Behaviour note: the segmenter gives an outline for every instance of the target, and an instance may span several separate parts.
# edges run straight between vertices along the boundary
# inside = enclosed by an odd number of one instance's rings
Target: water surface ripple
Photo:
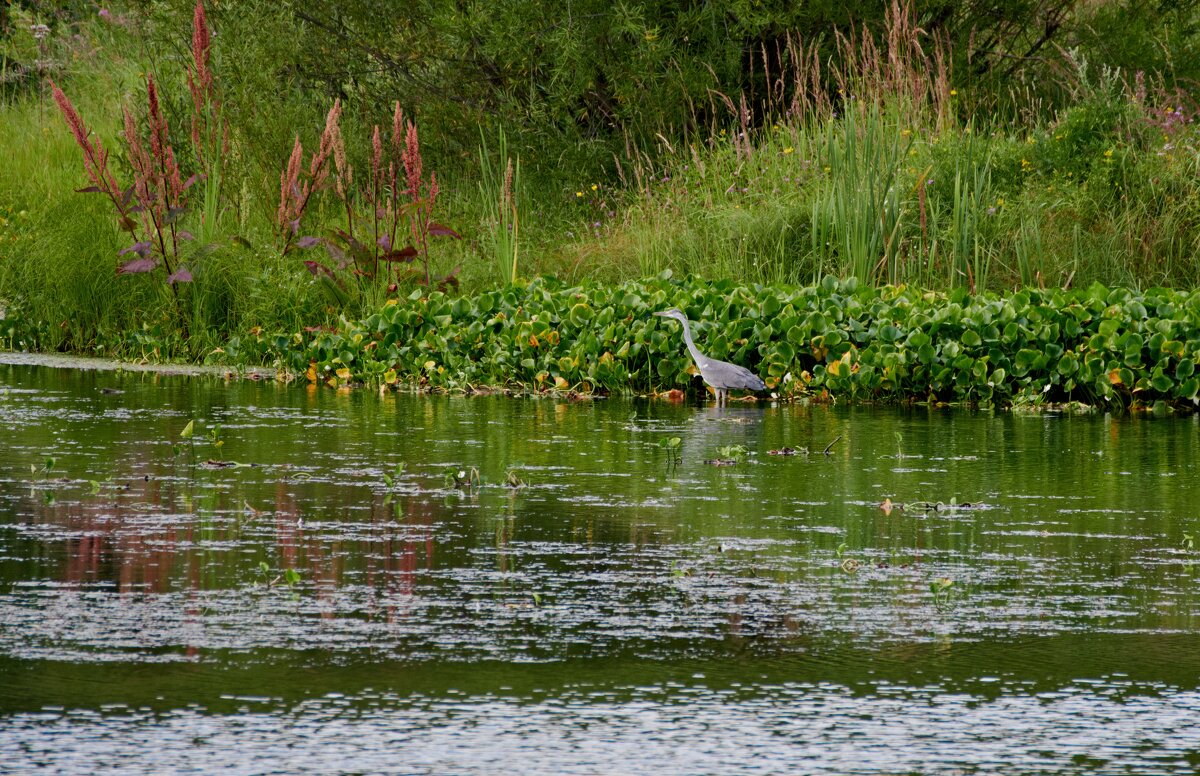
[[[720,408],[643,402],[374,395],[144,373],[75,371],[10,363],[0,375],[0,772],[45,768],[65,772],[484,772],[507,766],[533,773],[1002,773],[1066,772],[1191,773],[1200,765],[1200,669],[1197,420],[905,409],[749,405]]]

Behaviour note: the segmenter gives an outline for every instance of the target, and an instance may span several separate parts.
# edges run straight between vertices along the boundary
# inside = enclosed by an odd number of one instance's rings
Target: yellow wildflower
[[[786,154],[790,154],[794,152],[794,148],[789,146],[784,149],[783,150],[783,154],[788,155]]]

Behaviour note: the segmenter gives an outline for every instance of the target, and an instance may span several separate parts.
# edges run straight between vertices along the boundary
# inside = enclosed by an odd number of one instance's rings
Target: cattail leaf
[[[444,236],[451,237],[455,239],[462,239],[460,235],[452,229],[444,225],[437,223],[430,223],[428,230],[429,235],[434,236]]]
[[[149,258],[140,258],[127,262],[118,269],[118,274],[132,274],[149,272],[156,268],[158,265],[156,260]]]
[[[167,278],[167,282],[170,286],[176,283],[183,283],[192,282],[193,277],[190,271],[185,267],[181,267]]]

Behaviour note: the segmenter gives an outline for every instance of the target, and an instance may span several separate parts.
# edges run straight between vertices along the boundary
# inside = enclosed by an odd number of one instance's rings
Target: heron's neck
[[[685,321],[683,325],[683,336],[687,347],[697,367],[702,367],[705,359],[694,343],[688,323]]]

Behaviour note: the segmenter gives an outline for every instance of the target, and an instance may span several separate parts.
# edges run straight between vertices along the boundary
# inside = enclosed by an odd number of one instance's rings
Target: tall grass
[[[520,213],[522,209],[521,166],[520,157],[511,155],[505,132],[501,129],[498,134],[496,158],[494,162],[485,136],[481,131],[479,155],[480,165],[479,188],[481,198],[480,209],[490,214],[485,227],[487,232],[480,240],[486,245],[485,252],[489,253],[497,277],[502,284],[510,285],[517,279],[520,248]]]

